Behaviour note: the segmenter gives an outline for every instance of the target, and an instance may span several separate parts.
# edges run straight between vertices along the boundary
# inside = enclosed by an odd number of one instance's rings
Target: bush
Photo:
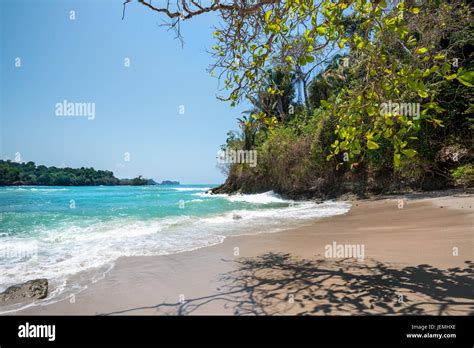
[[[456,185],[459,185],[465,187],[469,187],[474,186],[474,164],[471,163],[459,166],[451,171],[451,175]]]

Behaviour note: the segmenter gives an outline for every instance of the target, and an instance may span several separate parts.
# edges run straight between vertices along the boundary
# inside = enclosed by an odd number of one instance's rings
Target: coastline
[[[474,196],[470,194],[451,194],[438,197],[418,195],[352,201],[352,208],[347,214],[314,220],[304,226],[277,232],[227,237],[221,244],[172,255],[123,257],[117,260],[115,266],[106,276],[75,296],[74,301],[66,300],[47,305],[37,305],[12,313],[20,315],[65,314],[142,314],[146,315],[179,314],[262,314],[362,315],[371,314],[454,314],[465,315],[474,313],[473,279],[474,243],[473,225],[474,217]],[[365,248],[365,260],[326,258],[325,246],[334,242],[341,244],[363,244]],[[458,248],[458,256],[453,256],[453,248]],[[399,208],[400,199],[404,201],[403,208]]]

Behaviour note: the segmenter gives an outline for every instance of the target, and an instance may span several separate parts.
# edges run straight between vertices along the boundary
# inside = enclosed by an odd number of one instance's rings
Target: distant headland
[[[0,160],[0,186],[32,185],[47,186],[98,186],[102,185],[107,186],[129,185],[133,186],[150,185],[159,185],[153,179],[143,178],[141,175],[135,178],[129,179],[120,179],[115,177],[112,171],[104,170],[97,170],[93,168],[71,168],[67,167],[63,168],[59,168],[54,166],[49,167],[42,165],[37,165],[33,162],[20,162]],[[179,185],[178,181],[164,180],[161,185]]]

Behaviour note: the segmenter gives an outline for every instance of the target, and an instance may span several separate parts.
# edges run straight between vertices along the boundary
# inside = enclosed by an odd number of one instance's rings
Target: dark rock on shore
[[[47,297],[48,291],[48,279],[36,279],[34,280],[30,280],[25,283],[11,286],[2,293],[0,293],[0,302],[6,302],[13,303],[22,302],[26,300],[30,300],[43,299]]]
[[[330,199],[334,199],[351,201],[376,197],[396,195],[406,195],[417,192],[423,193],[450,190],[454,189],[452,185],[437,178],[424,178],[422,183],[415,183],[395,178],[391,174],[381,173],[368,173],[367,171],[339,173],[322,177],[315,176],[307,182],[302,183],[290,180],[281,182],[275,178],[261,175],[250,168],[244,168],[236,165],[230,172],[225,182],[209,191],[213,194],[254,194],[273,191],[285,199],[300,200],[315,200],[319,202]],[[467,191],[470,189],[465,187],[462,191]]]

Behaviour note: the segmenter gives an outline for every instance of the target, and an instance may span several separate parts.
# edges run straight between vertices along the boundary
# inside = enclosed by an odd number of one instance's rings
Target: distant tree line
[[[56,186],[93,186],[104,185],[108,186],[121,185],[132,185],[134,186],[156,184],[153,180],[140,177],[130,179],[119,179],[114,176],[113,172],[105,170],[96,170],[93,168],[68,168],[47,167],[43,165],[36,166],[34,162],[28,162],[24,163],[0,160],[0,186],[19,185],[33,185]]]

